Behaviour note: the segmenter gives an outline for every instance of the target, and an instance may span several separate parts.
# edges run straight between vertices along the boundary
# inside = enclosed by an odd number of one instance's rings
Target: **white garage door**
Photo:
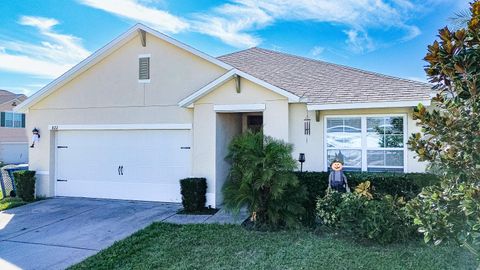
[[[114,130],[76,131],[58,131],[56,138],[56,196],[63,196],[122,199],[173,202],[181,202],[179,180],[191,175],[191,134],[190,130]]]

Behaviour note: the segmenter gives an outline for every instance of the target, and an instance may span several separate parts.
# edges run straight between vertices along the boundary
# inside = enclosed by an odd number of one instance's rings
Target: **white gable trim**
[[[137,35],[139,30],[142,30],[160,39],[187,51],[227,70],[232,69],[233,67],[217,59],[178,41],[159,32],[142,24],[137,24],[91,55],[50,83],[35,93],[27,99],[15,107],[14,111],[22,112],[26,112],[30,107],[70,81],[78,75],[85,71],[99,62],[111,53],[122,46],[132,38]]]
[[[381,102],[359,103],[332,104],[312,105],[307,105],[307,110],[334,110],[355,109],[359,109],[382,108],[391,108],[412,107],[416,107],[420,103],[426,106],[430,106],[431,102],[430,100],[419,100],[417,101],[408,101],[386,102]]]
[[[178,105],[182,107],[187,107],[194,103],[197,100],[204,96],[227,81],[232,78],[235,73],[234,70],[231,70],[214,80],[195,92],[179,102]]]
[[[251,75],[236,69],[232,69],[226,73],[216,79],[182,100],[178,104],[179,106],[184,107],[188,107],[192,105],[196,101],[208,94],[228,81],[233,78],[234,75],[237,75],[241,77],[266,88],[278,94],[288,98],[289,102],[300,102],[300,97],[280,88],[270,84]]]
[[[214,111],[219,112],[260,112],[265,111],[267,105],[263,104],[228,104],[226,105],[214,105]]]

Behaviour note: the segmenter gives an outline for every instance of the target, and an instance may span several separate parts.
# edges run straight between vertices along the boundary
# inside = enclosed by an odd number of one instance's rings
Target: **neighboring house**
[[[222,189],[229,167],[224,159],[231,138],[247,129],[262,129],[265,134],[295,144],[294,158],[305,152],[306,159],[303,168],[310,171],[324,171],[336,156],[343,157],[347,169],[361,171],[384,171],[423,172],[425,167],[405,145],[409,134],[420,130],[412,118],[412,108],[419,103],[430,105],[430,85],[258,48],[254,48],[215,58],[140,24],[129,30],[35,94],[17,107],[17,111],[27,113],[27,129],[40,129],[41,139],[30,151],[30,168],[37,171],[37,194],[49,196],[70,196],[180,202],[179,179],[190,176],[206,177],[208,182],[207,204],[215,207],[222,203]]]
[[[13,108],[28,98],[22,94],[17,94],[4,90],[0,90],[0,162],[9,164],[26,163],[28,162],[28,141],[27,134],[25,130],[25,114],[13,112]]]

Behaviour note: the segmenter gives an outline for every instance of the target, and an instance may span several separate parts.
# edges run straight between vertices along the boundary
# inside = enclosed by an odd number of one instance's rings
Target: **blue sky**
[[[137,22],[143,23],[213,56],[219,55],[254,46],[266,48],[410,79],[426,80],[423,70],[426,46],[434,40],[438,29],[450,23],[449,19],[457,11],[465,10],[468,6],[468,0],[257,0],[235,0],[225,1],[203,0],[35,0],[3,0],[0,4],[0,82],[0,88],[20,93],[32,94],[126,30]]]

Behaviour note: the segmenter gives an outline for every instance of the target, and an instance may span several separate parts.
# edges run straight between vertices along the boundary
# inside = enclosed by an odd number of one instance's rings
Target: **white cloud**
[[[421,34],[417,26],[407,24],[409,17],[419,6],[418,0],[346,0],[340,1],[318,0],[265,0],[261,1],[251,0],[232,0],[231,2],[217,7],[207,13],[196,17],[197,21],[191,22],[195,30],[218,38],[226,43],[239,48],[255,46],[261,43],[261,39],[253,34],[253,31],[267,27],[278,21],[308,21],[337,24],[349,28],[347,32],[352,34],[356,33],[357,37],[347,36],[347,41],[356,52],[364,52],[373,49],[373,40],[368,37],[367,30],[372,28],[379,29],[397,28],[406,34],[398,41],[405,41],[413,38]],[[368,42],[358,42],[360,38]],[[359,47],[366,44],[365,48]]]
[[[403,42],[414,38],[420,34],[419,28],[408,23],[413,14],[421,12],[427,6],[435,5],[435,1],[451,1],[449,0],[344,0],[340,1],[326,0],[230,0],[225,3],[203,12],[192,15],[188,19],[173,15],[158,6],[166,6],[163,0],[76,0],[83,4],[105,11],[130,20],[144,23],[164,32],[175,33],[188,30],[205,34],[215,37],[225,43],[238,48],[258,46],[262,41],[261,37],[254,32],[265,28],[279,21],[310,21],[340,25],[345,29],[361,34],[362,38],[370,41],[367,43],[357,42],[355,46],[348,46],[354,48],[354,52],[366,52],[372,50],[374,40],[368,37],[368,32],[372,29],[383,31],[391,30],[404,34],[394,42]],[[347,35],[347,43],[352,43],[351,37]],[[358,48],[364,44],[369,47]]]
[[[252,47],[258,45],[261,41],[261,39],[254,35],[247,32],[263,28],[273,23],[274,18],[264,10],[254,1],[238,1],[235,3],[227,4],[217,7],[211,12],[215,14],[214,16],[204,14],[196,16],[196,20],[191,23],[194,25],[194,30],[220,39],[225,43],[235,47]]]
[[[413,39],[421,34],[421,30],[416,26],[405,26],[406,33],[402,38],[401,40],[403,41],[407,41]]]
[[[375,45],[374,45],[372,40],[371,40],[366,32],[354,30],[347,30],[349,31],[344,31],[348,38],[347,37],[346,43],[348,47],[352,52],[357,53],[363,53],[372,51],[375,49]]]
[[[34,27],[38,30],[39,34],[43,40],[38,44],[12,40],[0,40],[0,70],[33,75],[48,78],[53,78],[57,77],[88,56],[91,53],[83,47],[79,38],[70,35],[60,34],[54,31],[53,27],[57,25],[59,21],[49,18],[24,16],[19,19],[19,24]]]
[[[160,31],[171,33],[177,33],[182,31],[188,29],[189,25],[186,21],[179,17],[173,15],[166,11],[145,5],[146,4],[152,4],[152,1],[144,1],[144,4],[137,0],[79,0],[79,2],[85,5],[112,13],[118,16],[126,18],[134,21],[143,23],[155,28]]]
[[[324,52],[325,48],[320,46],[316,46],[309,52],[315,57],[316,57],[320,55]]]

